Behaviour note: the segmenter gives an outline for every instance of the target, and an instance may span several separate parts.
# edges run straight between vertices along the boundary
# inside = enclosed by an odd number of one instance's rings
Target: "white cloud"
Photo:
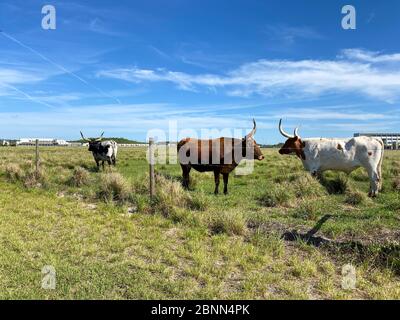
[[[378,62],[396,63],[399,58],[400,54],[382,55],[368,51],[352,49],[343,52],[343,56],[333,60],[259,60],[255,62],[247,63],[225,74],[191,74],[161,69],[122,68],[102,71],[98,72],[98,76],[119,79],[132,82],[170,82],[176,84],[180,90],[196,90],[200,88],[217,89],[223,89],[227,94],[237,96],[248,96],[256,94],[269,96],[282,95],[296,95],[317,96],[328,93],[345,93],[358,94],[390,102],[397,100],[400,96],[400,72],[397,66],[381,66]]]
[[[6,86],[8,85],[25,83],[39,81],[43,79],[32,73],[27,72],[13,69],[5,68],[0,68],[0,85]]]
[[[358,49],[346,49],[342,51],[342,56],[351,59],[374,63],[393,62],[400,62],[400,55],[399,53],[393,54],[382,54],[379,52],[369,51]]]

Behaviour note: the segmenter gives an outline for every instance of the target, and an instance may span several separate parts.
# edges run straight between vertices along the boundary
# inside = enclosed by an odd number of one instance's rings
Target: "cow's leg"
[[[214,194],[217,195],[219,191],[218,189],[219,189],[220,178],[220,174],[219,170],[215,170],[214,173],[215,187]]]
[[[116,165],[116,158],[114,155],[112,158],[112,162],[115,167]]]
[[[95,160],[98,172],[99,170],[100,172],[100,162],[97,160]]]
[[[377,193],[378,195],[380,184],[380,178],[379,173],[377,168],[373,168],[369,167],[365,169],[367,169],[370,180],[370,190],[368,195],[371,197],[376,197]]]
[[[225,195],[228,194],[228,185],[229,173],[223,173],[224,190],[224,193]]]
[[[183,179],[182,184],[185,189],[188,189],[189,187],[190,177],[189,175],[191,168],[189,165],[183,165],[181,164],[182,171],[182,175]]]
[[[104,162],[106,161],[102,160],[102,166],[103,172],[105,169],[105,167]]]
[[[111,167],[112,161],[111,160],[107,160],[107,162],[109,166],[110,167]]]
[[[378,179],[378,191],[381,191],[382,189],[383,182],[382,177],[382,163],[380,162],[377,167]]]

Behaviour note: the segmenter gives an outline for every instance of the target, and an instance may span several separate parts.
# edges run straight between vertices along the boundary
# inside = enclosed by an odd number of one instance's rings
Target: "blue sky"
[[[400,28],[400,2],[395,0],[375,1],[321,1],[317,0],[237,1],[104,1],[36,1],[2,0],[0,6],[0,50],[0,138],[39,137],[78,138],[81,129],[89,136],[95,136],[104,130],[108,136],[122,136],[144,141],[148,129],[167,129],[169,120],[177,121],[178,130],[191,129],[200,133],[200,129],[245,129],[251,127],[251,118],[256,118],[258,126],[257,143],[275,143],[283,140],[276,128],[281,116],[288,132],[299,124],[302,137],[318,136],[337,137],[352,136],[354,132],[379,131],[400,131],[400,43],[398,39]],[[341,7],[351,3],[357,11],[357,30],[341,29]],[[41,9],[44,4],[54,5],[57,13],[57,30],[43,30]]]

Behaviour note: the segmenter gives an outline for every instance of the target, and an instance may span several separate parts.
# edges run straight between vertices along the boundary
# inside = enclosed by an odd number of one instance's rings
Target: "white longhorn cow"
[[[282,127],[282,118],[279,123],[279,131],[287,140],[279,151],[280,154],[290,154],[295,153],[302,161],[304,168],[313,175],[318,175],[327,170],[334,170],[349,173],[360,167],[364,167],[367,171],[370,179],[370,187],[369,196],[375,197],[381,189],[382,185],[382,176],[381,169],[384,152],[384,145],[382,139],[373,137],[363,136],[348,138],[312,138],[302,139],[298,134],[298,127],[294,131],[294,136],[285,132]]]

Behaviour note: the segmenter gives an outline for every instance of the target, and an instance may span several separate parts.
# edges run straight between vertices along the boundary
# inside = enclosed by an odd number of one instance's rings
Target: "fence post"
[[[149,138],[149,159],[150,179],[150,199],[153,199],[155,195],[155,178],[154,163],[155,165],[154,156],[154,140],[153,138]]]
[[[40,140],[36,139],[35,144],[36,157],[35,161],[36,171],[36,175],[40,174],[39,173],[39,141]]]

